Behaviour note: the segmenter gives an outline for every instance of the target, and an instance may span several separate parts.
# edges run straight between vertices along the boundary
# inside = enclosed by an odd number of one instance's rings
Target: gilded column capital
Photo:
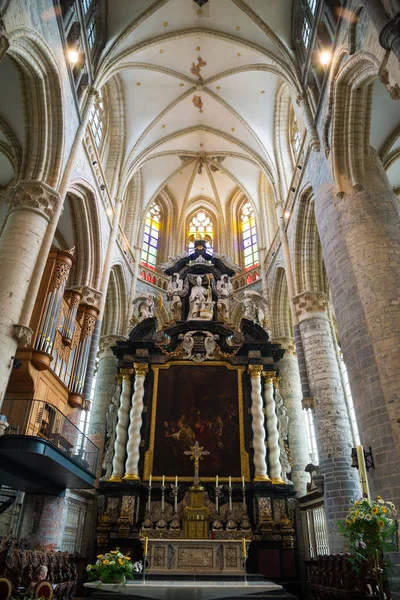
[[[250,378],[260,378],[262,372],[263,366],[258,364],[248,365],[248,371]]]
[[[133,364],[135,375],[136,377],[141,376],[145,377],[147,375],[148,371],[148,364],[146,363],[135,363]]]
[[[122,383],[123,377],[122,373],[117,373],[115,376],[117,384],[117,385],[121,385]]]
[[[122,376],[123,381],[131,381],[131,378],[134,372],[134,370],[132,369],[120,369],[120,373]]]
[[[61,203],[61,198],[58,192],[43,182],[39,181],[20,180],[10,191],[7,198],[7,203],[9,206],[9,213],[21,210],[28,210],[38,214],[49,222],[51,222],[56,212],[58,207]]]
[[[265,383],[268,384],[273,384],[275,378],[276,372],[274,371],[263,371],[262,374]]]
[[[323,292],[311,292],[307,291],[293,297],[292,301],[297,317],[301,320],[311,317],[317,313],[326,315],[328,303],[326,294]]]
[[[274,377],[273,378],[273,385],[275,389],[279,388],[279,383],[281,378],[276,376]]]

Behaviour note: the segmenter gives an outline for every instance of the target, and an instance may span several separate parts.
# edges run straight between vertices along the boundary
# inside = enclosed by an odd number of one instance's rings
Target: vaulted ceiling
[[[113,76],[121,80],[125,104],[125,157],[121,180],[122,192],[135,171],[141,166],[143,175],[144,206],[166,186],[175,200],[177,208],[186,212],[201,197],[215,204],[216,209],[224,211],[228,200],[237,189],[243,191],[259,207],[260,172],[267,173],[272,181],[276,180],[276,167],[274,157],[274,118],[276,91],[279,84],[286,80],[294,94],[300,90],[293,55],[289,47],[292,0],[210,0],[203,5],[192,0],[137,0],[133,3],[122,0],[108,0],[108,41],[99,70],[97,81],[100,86]]]

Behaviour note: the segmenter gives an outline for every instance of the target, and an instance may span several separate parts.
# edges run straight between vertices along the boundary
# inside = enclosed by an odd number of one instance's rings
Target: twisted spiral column
[[[267,473],[265,438],[263,403],[261,387],[261,381],[262,365],[249,365],[248,370],[251,381],[251,398],[252,402],[251,406],[253,441],[253,446],[254,454],[253,459],[255,470],[254,481],[271,481]]]
[[[120,482],[124,472],[124,463],[128,433],[129,416],[132,386],[131,377],[133,373],[133,369],[121,369],[121,373],[123,377],[122,386],[116,431],[115,451],[113,460],[112,475],[109,481],[114,482]]]
[[[124,480],[139,481],[138,466],[140,454],[139,450],[141,438],[140,433],[142,425],[143,402],[144,392],[144,384],[148,369],[147,363],[134,363],[135,380],[134,385],[134,392],[130,414],[130,424],[128,432],[127,457],[125,468],[125,473]]]
[[[281,477],[280,453],[279,440],[278,421],[276,413],[276,406],[274,396],[274,384],[278,382],[274,371],[263,371],[264,383],[265,411],[267,426],[268,458],[270,473],[273,484],[285,484]]]

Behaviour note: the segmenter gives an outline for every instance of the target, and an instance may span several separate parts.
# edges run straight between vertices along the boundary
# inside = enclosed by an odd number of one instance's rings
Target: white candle
[[[216,475],[216,487],[218,487],[218,475]]]
[[[242,483],[243,489],[245,487],[245,483],[244,476],[242,476]]]
[[[150,475],[149,478],[149,487],[151,487],[152,479],[152,475]]]
[[[163,475],[162,478],[162,487],[165,487],[165,475]]]
[[[229,476],[229,487],[231,487],[231,476]]]
[[[179,486],[178,485],[178,476],[176,476],[175,479],[175,487]]]

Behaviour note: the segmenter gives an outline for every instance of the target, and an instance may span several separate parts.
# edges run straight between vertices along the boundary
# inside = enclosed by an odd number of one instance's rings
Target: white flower
[[[86,569],[88,572],[92,569],[92,565],[90,564],[88,564],[86,568]]]
[[[365,520],[370,521],[372,520],[372,515],[368,513],[368,514],[365,515]]]
[[[118,558],[123,558],[123,554],[121,553],[119,553],[117,554]]]
[[[111,560],[109,564],[111,565],[115,565],[116,564],[114,560],[112,560],[112,562]]]

